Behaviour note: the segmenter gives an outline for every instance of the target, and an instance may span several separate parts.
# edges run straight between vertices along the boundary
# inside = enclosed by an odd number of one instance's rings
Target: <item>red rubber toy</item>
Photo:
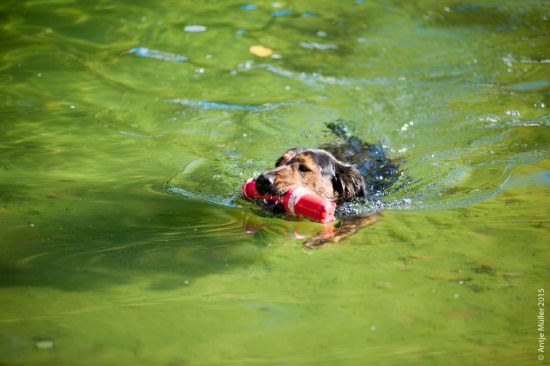
[[[335,212],[336,204],[324,198],[320,197],[306,188],[300,188],[292,189],[283,196],[279,196],[263,195],[258,192],[255,187],[255,179],[250,178],[243,184],[242,189],[244,196],[250,199],[257,198],[262,198],[268,200],[282,203],[287,213],[297,216],[303,216],[314,221],[322,223],[328,223],[335,220]]]

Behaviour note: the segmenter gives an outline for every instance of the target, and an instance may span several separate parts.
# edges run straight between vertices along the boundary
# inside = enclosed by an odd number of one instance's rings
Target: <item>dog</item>
[[[262,173],[256,178],[255,188],[260,193],[275,196],[282,196],[290,190],[299,187],[307,188],[322,197],[334,202],[340,207],[346,202],[356,201],[363,202],[369,198],[383,195],[401,175],[398,163],[388,158],[380,144],[372,145],[362,141],[351,134],[346,124],[341,122],[327,124],[328,129],[340,139],[325,145],[318,149],[310,148],[293,148],[286,151],[282,156],[278,158],[273,169]],[[303,244],[307,247],[317,247],[325,244],[336,243],[375,222],[379,217],[379,213],[371,213],[366,215],[349,215],[342,217],[336,229],[329,235],[325,232],[308,239]],[[352,159],[351,163],[339,160],[344,158]]]
[[[323,149],[293,148],[284,153],[275,163],[275,168],[259,175],[256,180],[256,188],[259,193],[277,196],[281,196],[290,190],[299,187],[307,188],[319,196],[334,202],[339,202],[365,196],[365,184],[364,179],[356,167],[342,162],[337,159],[329,152]]]

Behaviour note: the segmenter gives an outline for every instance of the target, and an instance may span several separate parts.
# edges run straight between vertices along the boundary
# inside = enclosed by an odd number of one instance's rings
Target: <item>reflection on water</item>
[[[196,101],[185,99],[172,99],[167,101],[170,102],[180,104],[185,106],[201,108],[202,109],[224,109],[231,110],[254,111],[265,111],[273,109],[279,106],[289,105],[285,103],[267,103],[260,105],[245,105],[225,103],[221,102],[203,101]],[[289,103],[292,104],[297,104],[295,103]]]
[[[307,2],[111,3],[107,2],[9,1],[0,4],[2,22],[0,167],[0,364],[124,364],[195,365],[226,364],[273,365],[396,364],[516,365],[533,363],[537,356],[531,312],[537,289],[548,283],[548,140],[549,113],[548,10],[541,1],[463,2],[324,1]],[[241,183],[272,166],[276,158],[290,147],[318,147],[334,141],[324,126],[335,120],[348,120],[355,136],[385,150],[403,172],[394,189],[370,201],[366,211],[381,211],[382,219],[336,246],[316,251],[302,250],[303,239],[323,231],[321,224],[269,215],[237,197]],[[257,57],[248,50],[256,44],[273,50],[271,57]]]
[[[174,61],[183,62],[188,61],[186,57],[169,53],[156,50],[151,50],[147,48],[143,47],[139,47],[131,49],[127,53],[132,53],[142,57],[146,57],[169,61]]]

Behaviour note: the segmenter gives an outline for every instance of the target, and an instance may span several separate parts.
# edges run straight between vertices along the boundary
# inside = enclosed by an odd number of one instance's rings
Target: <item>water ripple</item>
[[[300,44],[303,48],[313,49],[322,50],[330,50],[337,49],[340,47],[336,44],[330,44],[314,42],[305,41],[301,41]]]
[[[255,65],[251,62],[246,62],[239,65],[238,72],[246,72],[255,69],[259,69],[263,68],[276,75],[281,76],[299,81],[307,85],[317,87],[321,84],[338,85],[352,85],[385,84],[396,81],[405,81],[403,77],[392,78],[384,77],[364,78],[327,76],[317,72],[311,73],[301,72],[297,72],[277,67],[271,64],[261,64]]]
[[[550,126],[550,113],[545,114],[531,118],[526,119],[522,119],[515,117],[510,119],[509,116],[514,114],[509,111],[507,120],[498,115],[488,115],[477,118],[478,122],[488,122],[488,124],[480,126],[483,128],[488,127],[546,127]]]
[[[135,54],[138,56],[142,57],[158,59],[168,61],[184,62],[188,60],[187,57],[171,53],[155,50],[150,49],[145,47],[138,47],[132,49],[127,52],[130,54]]]
[[[482,170],[475,170],[465,166],[454,170],[443,176],[437,177],[427,177],[412,184],[403,191],[409,192],[409,198],[405,199],[407,204],[382,205],[383,208],[390,208],[400,210],[420,210],[449,209],[470,206],[488,199],[495,197],[505,189],[511,178],[511,171],[513,164],[509,163],[500,171],[500,176],[496,177],[491,181],[479,182],[476,188],[466,189],[459,188],[461,183],[481,174]]]
[[[175,103],[196,108],[208,110],[222,109],[223,110],[234,110],[253,111],[260,112],[272,110],[281,106],[291,106],[299,103],[302,101],[290,102],[273,102],[256,105],[246,104],[234,104],[222,102],[206,101],[200,101],[188,99],[170,99],[166,102]]]
[[[195,192],[179,187],[168,186],[164,189],[168,192],[172,193],[177,194],[186,198],[191,199],[203,201],[217,206],[243,207],[234,203],[234,202],[240,195],[240,191],[238,194],[234,194],[230,196],[216,196],[207,194],[200,192]]]

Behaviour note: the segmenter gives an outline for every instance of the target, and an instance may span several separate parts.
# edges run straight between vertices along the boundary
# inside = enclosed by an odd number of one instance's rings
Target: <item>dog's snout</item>
[[[271,191],[270,190],[273,185],[274,181],[274,175],[270,173],[262,173],[264,174],[260,174],[256,180],[255,186],[257,191],[261,194],[266,194]]]

